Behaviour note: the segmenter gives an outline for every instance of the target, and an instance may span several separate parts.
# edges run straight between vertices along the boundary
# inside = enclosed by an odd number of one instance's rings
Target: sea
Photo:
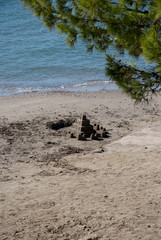
[[[0,0],[0,96],[8,95],[23,94],[32,92],[61,91],[86,91],[111,90],[115,90],[119,88],[105,75],[105,70],[106,62],[104,53],[96,52],[91,53],[87,52],[85,45],[80,39],[71,50],[65,41],[65,36],[57,33],[56,30],[52,31],[44,27],[42,22],[37,18],[35,18],[31,12],[22,7],[22,3],[17,0]],[[109,50],[112,54],[116,52]],[[126,57],[128,60],[128,54]]]

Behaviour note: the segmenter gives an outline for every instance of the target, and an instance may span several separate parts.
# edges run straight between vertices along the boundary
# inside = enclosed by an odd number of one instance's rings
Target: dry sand
[[[37,239],[84,240],[130,240],[134,239],[153,240],[161,240],[161,96],[156,97],[149,106],[136,104],[120,91],[101,91],[93,93],[81,93],[55,92],[4,97],[0,97],[0,188],[0,218],[1,222],[0,239],[29,239],[33,240]],[[71,127],[54,130],[48,127],[48,123],[66,119],[74,120],[80,117],[84,112],[91,121],[100,123],[108,130],[110,137],[100,141],[80,141],[68,137],[66,133]]]

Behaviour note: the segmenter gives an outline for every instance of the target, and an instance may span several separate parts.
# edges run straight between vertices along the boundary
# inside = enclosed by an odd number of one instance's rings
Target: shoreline
[[[12,90],[6,89],[6,90],[1,87],[0,90],[0,96],[6,96],[23,95],[35,93],[39,93],[58,92],[95,92],[102,91],[119,90],[118,86],[114,83],[110,81],[106,80],[89,80],[86,82],[78,83],[74,85],[68,86],[63,85],[59,87],[54,88],[50,87],[36,87],[32,89],[33,88],[28,87],[28,90],[27,88],[16,90],[16,86],[14,91]]]

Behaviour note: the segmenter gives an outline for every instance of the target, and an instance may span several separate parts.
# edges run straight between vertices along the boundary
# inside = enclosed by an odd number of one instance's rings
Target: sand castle
[[[90,125],[90,120],[86,118],[86,115],[82,115],[80,119],[76,120],[78,121],[73,124],[73,131],[70,132],[70,137],[73,138],[77,137],[78,140],[87,140],[87,138],[90,138],[92,140],[100,140],[100,139],[108,137],[108,133],[107,133],[106,129],[101,126],[97,124],[92,125],[91,123]]]

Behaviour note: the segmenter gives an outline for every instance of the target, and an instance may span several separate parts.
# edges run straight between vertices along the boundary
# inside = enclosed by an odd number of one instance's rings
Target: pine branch
[[[161,73],[157,72],[154,70],[150,72],[151,71],[146,71],[140,70],[133,66],[125,64],[120,60],[117,60],[112,57],[108,55],[107,56],[107,62],[106,73],[110,78],[113,81],[121,88],[122,88],[124,92],[128,94],[133,99],[138,103],[142,101],[144,101],[149,102],[149,101],[154,94],[161,91]]]

